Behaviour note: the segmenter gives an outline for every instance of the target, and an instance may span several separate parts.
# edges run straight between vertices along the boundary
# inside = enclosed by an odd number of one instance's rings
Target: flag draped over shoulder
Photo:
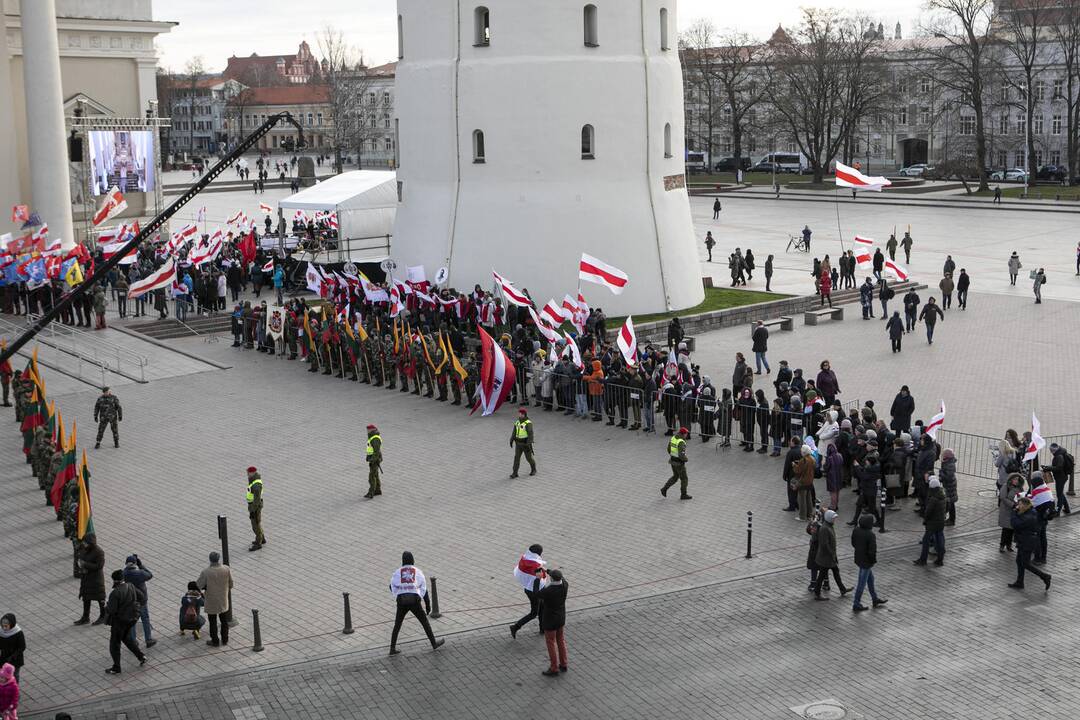
[[[509,395],[516,379],[516,373],[512,363],[503,350],[482,327],[477,326],[481,344],[482,364],[476,401],[470,415],[478,409],[482,409],[482,416],[490,415],[497,411]]]

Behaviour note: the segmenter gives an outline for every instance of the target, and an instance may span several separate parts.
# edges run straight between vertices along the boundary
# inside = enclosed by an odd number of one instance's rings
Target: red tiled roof
[[[397,61],[374,67],[367,69],[370,75],[391,77],[395,76]]]
[[[325,103],[329,101],[329,88],[325,85],[286,85],[282,86],[251,88],[246,95],[245,105],[288,105]]]

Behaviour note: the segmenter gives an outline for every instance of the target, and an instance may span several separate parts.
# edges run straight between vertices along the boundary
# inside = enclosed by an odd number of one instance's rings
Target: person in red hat
[[[686,452],[686,440],[689,436],[689,430],[685,427],[681,427],[674,437],[670,439],[668,448],[669,460],[672,470],[672,476],[660,490],[661,494],[665,497],[669,488],[679,481],[681,490],[680,499],[688,500],[693,498],[687,493],[688,479],[686,468],[687,457]]]
[[[529,475],[534,476],[537,471],[533,451],[534,433],[532,423],[528,416],[527,408],[523,405],[519,410],[519,418],[515,422],[509,444],[514,448],[515,452],[512,472],[510,478],[517,478],[521,457],[524,453],[524,455],[531,468]]]
[[[246,499],[252,528],[255,538],[248,551],[260,550],[266,541],[261,525],[261,512],[263,508],[263,481],[255,466],[247,467],[247,486]]]
[[[366,462],[369,468],[369,492],[363,496],[369,500],[382,494],[380,478],[382,457],[381,448],[382,442],[377,427],[373,424],[368,424],[367,429]]]

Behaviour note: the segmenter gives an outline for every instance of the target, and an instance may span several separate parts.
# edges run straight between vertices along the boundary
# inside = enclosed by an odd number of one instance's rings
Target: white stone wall
[[[507,0],[485,0],[490,13],[491,39],[489,46],[474,47],[474,3],[445,3],[436,8],[421,0],[399,0],[404,55],[397,68],[396,110],[400,125],[398,178],[404,183],[391,254],[399,265],[449,266],[453,285],[490,287],[491,267],[530,291],[537,303],[575,291],[579,255],[585,251],[628,272],[631,286],[619,297],[595,285],[582,288],[590,302],[611,314],[652,312],[695,305],[703,298],[686,190],[680,185],[684,168],[682,82],[677,50],[676,4],[674,0],[593,0],[598,10],[598,48],[584,45],[583,1],[554,0],[538,4]],[[581,129],[586,123],[594,126],[596,159],[581,159]],[[660,50],[660,7],[668,8],[669,51]],[[485,162],[473,162],[474,130],[484,131]],[[670,123],[671,155],[665,158],[664,127]]]

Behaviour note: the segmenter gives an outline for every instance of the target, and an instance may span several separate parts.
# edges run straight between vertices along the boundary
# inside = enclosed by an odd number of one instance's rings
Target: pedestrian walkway
[[[1052,591],[1006,589],[1015,571],[1011,555],[998,554],[992,534],[977,534],[951,545],[946,567],[912,572],[909,547],[881,554],[876,571],[878,589],[890,603],[872,612],[852,614],[850,597],[817,604],[805,589],[805,569],[792,569],[582,611],[575,597],[577,575],[567,570],[571,586],[567,632],[570,671],[554,679],[540,676],[547,661],[541,640],[529,632],[512,641],[502,625],[449,636],[447,646],[431,654],[421,642],[405,645],[403,655],[390,659],[377,647],[315,662],[291,663],[257,672],[226,673],[199,683],[94,702],[77,708],[79,720],[114,720],[118,717],[202,718],[210,720],[252,717],[274,720],[356,717],[401,718],[522,718],[561,717],[586,719],[684,717],[730,719],[822,718],[920,720],[931,717],[978,720],[1032,716],[1050,720],[1072,718],[1080,711],[1073,676],[1074,631],[1049,631],[1039,619],[1073,617],[1080,609],[1080,595],[1072,590],[1079,574],[1063,557],[1080,542],[1080,522],[1069,519],[1053,525]],[[1032,678],[1002,683],[1003,668],[1039,668]],[[849,560],[841,559],[844,577],[852,579]],[[841,542],[841,557],[850,555],[850,545]]]

